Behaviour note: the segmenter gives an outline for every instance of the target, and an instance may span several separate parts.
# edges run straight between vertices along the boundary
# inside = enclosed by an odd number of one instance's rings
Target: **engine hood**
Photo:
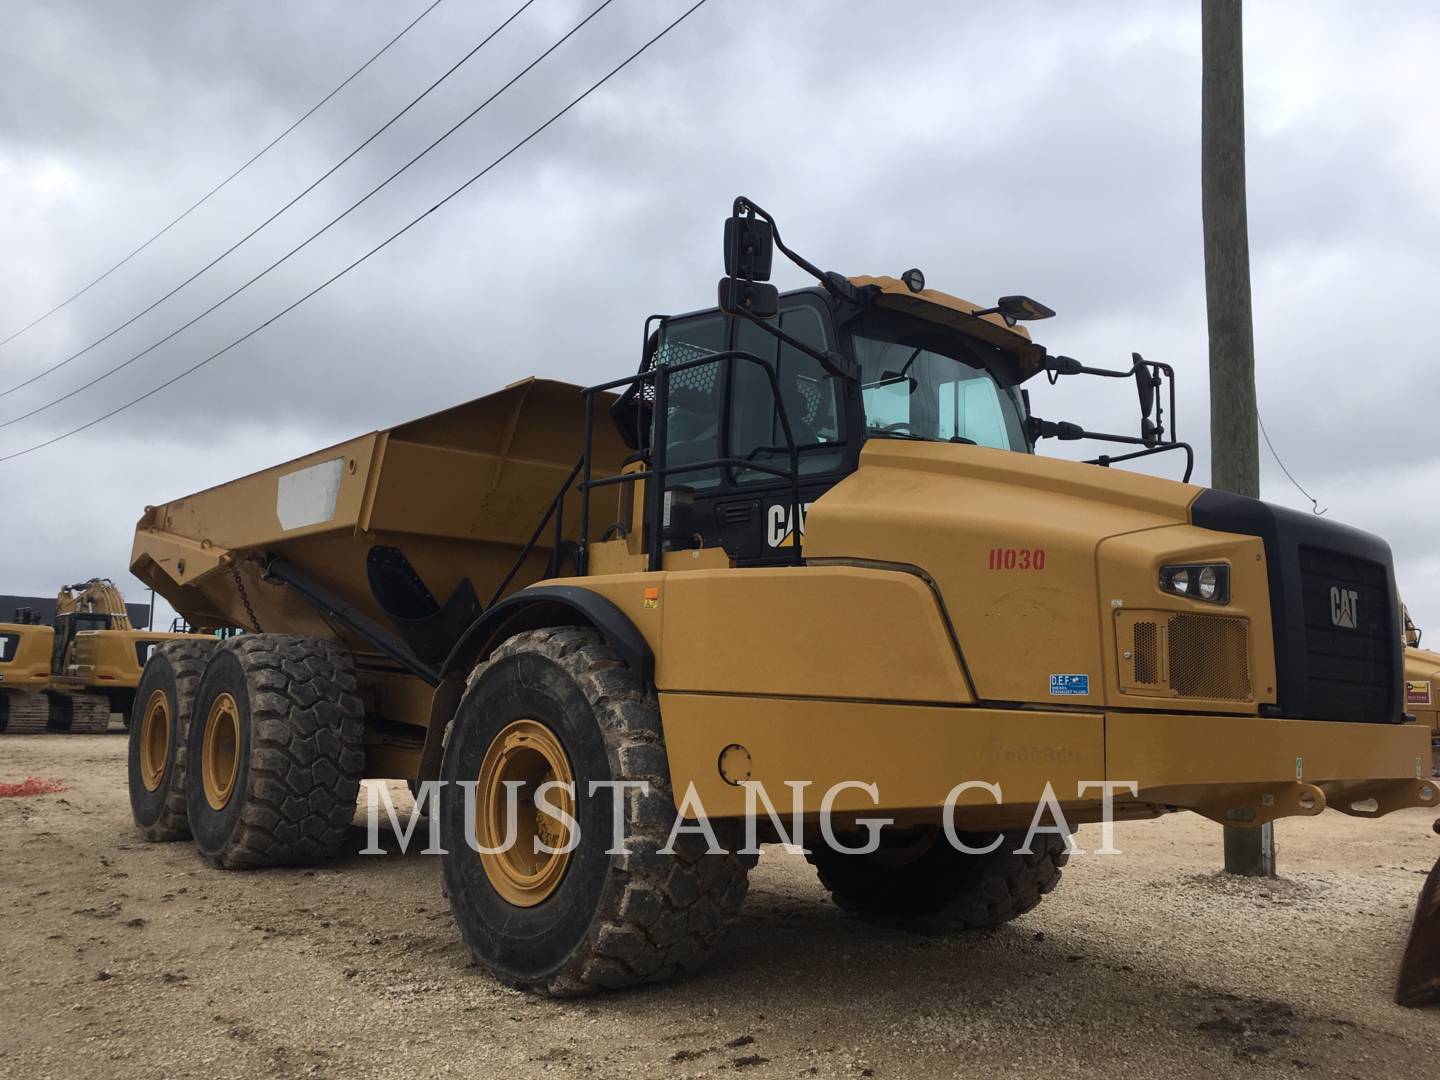
[[[876,439],[863,450],[858,470],[815,501],[805,520],[804,547],[807,560],[834,559],[886,564],[926,575],[941,594],[978,697],[987,700],[1099,705],[1105,701],[1106,668],[1101,641],[1109,616],[1102,611],[1096,553],[1106,539],[1147,530],[1176,530],[1176,546],[1193,543],[1198,531],[1189,525],[1189,507],[1202,488],[1124,471],[973,446]]]

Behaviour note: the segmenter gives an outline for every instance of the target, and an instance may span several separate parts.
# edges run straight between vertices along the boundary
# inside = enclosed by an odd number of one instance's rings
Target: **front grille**
[[[1250,626],[1248,618],[1183,612],[1123,611],[1117,618],[1116,630],[1120,651],[1120,682],[1123,691],[1148,696],[1217,701],[1249,702],[1253,697],[1250,663]]]
[[[1319,696],[1346,707],[1358,720],[1385,721],[1394,711],[1399,689],[1394,682],[1398,633],[1392,617],[1387,569],[1377,563],[1303,544],[1298,550],[1304,620],[1304,648],[1309,678]]]
[[[1188,614],[1180,614],[1171,618],[1168,629],[1167,653],[1170,687],[1181,697],[1242,701],[1251,698],[1248,621],[1243,618]]]
[[[1397,723],[1403,721],[1400,619],[1390,548],[1382,539],[1325,518],[1219,491],[1205,490],[1191,506],[1192,524],[1220,533],[1238,533],[1263,539],[1268,575],[1277,682],[1274,714],[1297,719],[1346,722]]]

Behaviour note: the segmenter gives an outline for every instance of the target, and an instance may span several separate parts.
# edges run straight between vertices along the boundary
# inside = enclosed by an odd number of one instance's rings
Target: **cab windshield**
[[[1032,451],[1024,433],[1024,407],[1010,372],[1011,366],[999,349],[923,319],[872,307],[850,324],[855,356],[860,366],[867,438],[880,437],[966,443],[1027,453]]]

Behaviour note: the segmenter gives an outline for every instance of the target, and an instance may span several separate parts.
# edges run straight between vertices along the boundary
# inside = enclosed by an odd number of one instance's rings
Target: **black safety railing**
[[[591,491],[600,487],[646,481],[645,492],[648,566],[650,570],[660,570],[664,548],[664,500],[668,479],[687,473],[726,468],[742,469],[775,476],[790,482],[793,562],[802,563],[800,474],[798,452],[774,367],[760,356],[741,350],[728,350],[676,363],[660,363],[657,347],[656,360],[649,370],[586,388],[584,451],[581,461],[581,507],[579,569],[583,574],[587,566]],[[710,364],[722,365],[726,383],[735,363],[742,361],[757,365],[769,381],[791,468],[787,470],[750,459],[725,456],[672,466],[667,460],[670,382],[675,374]],[[595,394],[624,387],[641,388],[648,382],[653,383],[652,432],[649,468],[597,479],[593,479],[593,435]]]
[[[557,576],[566,553],[564,514],[566,498],[579,476],[581,499],[579,539],[574,552],[575,571],[582,576],[588,568],[590,524],[590,492],[601,487],[646,481],[644,519],[647,529],[647,554],[649,570],[660,570],[664,548],[664,495],[669,477],[712,469],[733,468],[773,475],[790,482],[793,562],[802,563],[800,474],[798,452],[774,368],[760,356],[733,349],[673,364],[657,363],[648,371],[585,388],[584,450],[488,602],[487,609],[501,599],[535,549],[546,530],[553,522],[554,538],[544,577]],[[726,377],[738,360],[759,365],[770,385],[791,468],[787,470],[752,460],[730,456],[676,465],[667,463],[669,383],[674,374],[708,364],[722,364]],[[648,382],[653,384],[653,430],[650,468],[595,479],[593,475],[594,405],[596,394],[624,387],[641,387]]]
[[[575,464],[512,565],[495,590],[485,608],[491,607],[502,597],[533,551],[551,520],[555,520],[555,538],[545,576],[550,577],[556,575],[563,545],[563,514],[565,498],[585,462],[584,455]]]

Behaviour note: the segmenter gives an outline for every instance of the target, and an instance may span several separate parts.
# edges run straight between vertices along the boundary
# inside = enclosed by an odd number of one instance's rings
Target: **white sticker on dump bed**
[[[330,521],[334,518],[344,459],[338,457],[279,477],[277,484],[276,513],[282,528],[286,531]]]

